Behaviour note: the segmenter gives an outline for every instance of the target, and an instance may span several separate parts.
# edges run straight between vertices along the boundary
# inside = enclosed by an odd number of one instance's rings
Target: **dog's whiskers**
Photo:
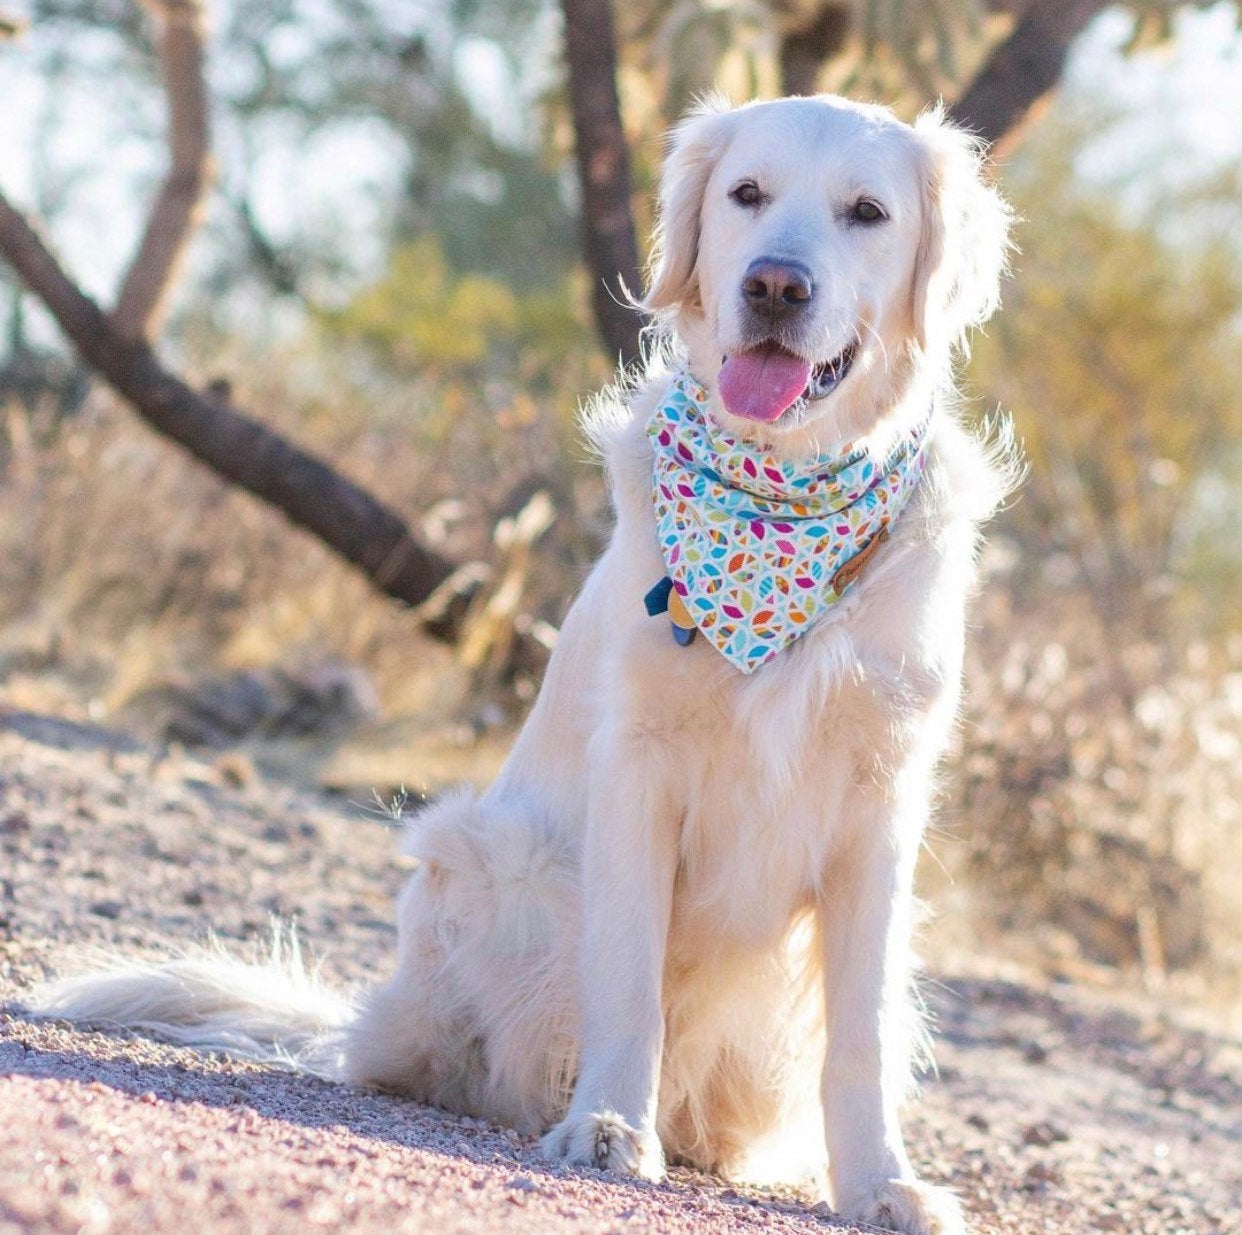
[[[887,347],[883,338],[870,322],[861,319],[860,324],[871,334],[879,348],[883,359],[884,368],[886,373],[892,373],[892,367]],[[861,337],[856,333],[856,337],[861,345]]]

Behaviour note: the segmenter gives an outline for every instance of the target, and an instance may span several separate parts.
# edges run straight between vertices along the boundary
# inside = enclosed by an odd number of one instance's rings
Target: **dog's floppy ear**
[[[969,331],[987,320],[999,305],[1000,281],[1007,265],[1011,211],[999,194],[984,178],[984,143],[946,121],[943,107],[938,106],[917,118],[914,129],[921,169],[921,233],[911,288],[911,309],[914,337],[922,350],[966,344]]]
[[[682,120],[671,135],[661,177],[660,202],[650,266],[650,284],[642,306],[653,313],[698,301],[697,266],[701,211],[706,183],[727,139],[728,103],[720,98],[708,98]]]

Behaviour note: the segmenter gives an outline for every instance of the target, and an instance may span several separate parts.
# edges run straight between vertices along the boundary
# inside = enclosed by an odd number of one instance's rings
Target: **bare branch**
[[[382,592],[412,605],[420,605],[454,574],[454,565],[418,542],[398,515],[318,458],[228,405],[224,398],[201,395],[162,366],[145,340],[125,337],[110,318],[71,281],[30,225],[0,194],[0,250],[30,289],[50,311],[86,363],[102,375],[151,427],[179,444],[215,472],[278,509],[350,563],[361,569]],[[432,632],[451,641],[456,624],[444,620]]]
[[[834,1],[817,6],[810,16],[795,27],[781,28],[778,55],[782,92],[788,95],[811,95],[817,93],[819,72],[826,62],[841,52],[850,34],[853,16],[851,5]]]
[[[639,357],[643,316],[626,303],[625,288],[637,291],[641,286],[637,241],[632,209],[629,152],[621,120],[616,78],[617,54],[609,0],[562,0],[565,28],[565,40],[582,205],[582,221],[585,256],[592,276],[594,313],[601,338],[608,351],[627,365]]]
[[[158,53],[169,109],[168,139],[171,165],[153,206],[141,243],[124,279],[112,320],[125,337],[150,339],[158,333],[166,303],[186,246],[201,218],[205,199],[215,175],[210,153],[209,112],[204,75],[204,42],[206,11],[204,0],[145,0],[159,24]]]
[[[1108,6],[1108,0],[1032,0],[1008,37],[993,51],[972,82],[949,109],[950,118],[991,143],[993,157],[1002,157],[1018,143],[1026,124],[1040,109],[1060,81],[1071,43],[1092,18]]]
[[[251,258],[273,290],[282,295],[297,297],[305,301],[299,282],[297,266],[277,246],[263,230],[254,212],[249,197],[243,194],[228,203],[233,209],[244,233]]]

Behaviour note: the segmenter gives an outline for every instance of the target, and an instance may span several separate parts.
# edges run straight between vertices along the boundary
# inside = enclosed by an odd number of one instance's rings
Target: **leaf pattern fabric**
[[[697,627],[732,664],[747,675],[769,661],[810,629],[844,594],[895,523],[923,475],[931,416],[895,446],[886,459],[876,462],[864,446],[852,444],[797,467],[725,432],[706,414],[707,391],[685,371],[677,373],[646,429],[654,447],[653,492],[660,547],[672,585]]]

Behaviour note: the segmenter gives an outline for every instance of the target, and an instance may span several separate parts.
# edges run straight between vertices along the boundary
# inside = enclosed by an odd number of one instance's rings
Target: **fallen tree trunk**
[[[163,366],[145,340],[125,337],[106,313],[76,286],[22,215],[0,193],[0,250],[28,287],[49,310],[83,360],[115,389],[152,428],[179,444],[214,471],[279,510],[365,574],[383,593],[415,606],[425,603],[456,571],[455,565],[419,542],[398,514],[333,469],[329,464],[218,398],[200,393]],[[428,629],[444,638],[453,637],[453,622],[442,622]]]

